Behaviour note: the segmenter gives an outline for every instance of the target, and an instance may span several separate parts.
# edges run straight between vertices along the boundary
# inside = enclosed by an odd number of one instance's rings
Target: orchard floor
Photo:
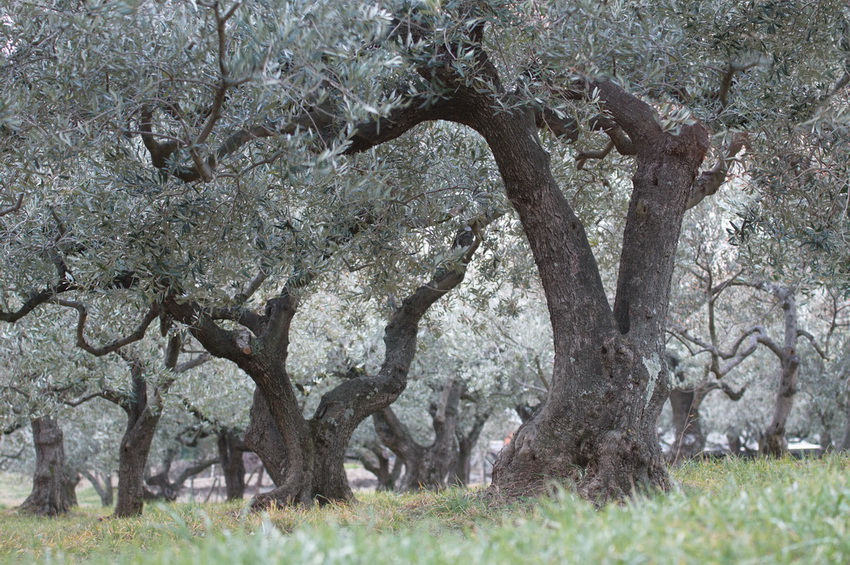
[[[677,485],[671,493],[640,497],[625,503],[598,510],[566,491],[551,499],[530,501],[508,507],[492,505],[476,491],[451,490],[440,494],[424,493],[400,496],[378,493],[360,493],[358,504],[306,509],[280,509],[262,514],[247,514],[244,505],[223,503],[150,505],[139,519],[111,519],[107,508],[83,507],[60,519],[39,519],[18,515],[10,508],[0,510],[0,562],[7,563],[255,563],[436,564],[661,563],[690,564],[719,563],[850,563],[850,457],[832,456],[818,460],[727,460],[690,463],[673,472]]]

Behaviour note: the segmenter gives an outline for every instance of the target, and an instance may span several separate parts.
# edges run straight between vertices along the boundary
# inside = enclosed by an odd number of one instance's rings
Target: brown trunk
[[[430,446],[422,446],[416,442],[406,426],[398,420],[391,408],[386,408],[382,411],[373,415],[376,430],[383,443],[393,451],[404,463],[405,471],[397,485],[400,492],[422,490],[441,490],[447,488],[449,475],[456,465],[458,456],[458,448],[456,434],[460,396],[463,390],[463,384],[450,379],[445,385],[440,400],[430,408],[435,438]]]
[[[67,479],[65,475],[65,461],[63,433],[57,421],[48,416],[31,420],[31,425],[36,455],[36,465],[33,477],[33,487],[31,493],[18,509],[19,511],[34,514],[40,516],[55,516],[66,513],[72,505],[67,487]]]
[[[119,460],[117,498],[114,517],[133,517],[142,515],[146,493],[145,484],[145,474],[149,452],[161,414],[161,406],[154,410],[149,406],[148,386],[142,375],[142,364],[133,360],[130,364],[132,393],[122,397],[119,404],[127,415],[127,424],[119,446]]]
[[[499,167],[509,199],[518,212],[541,277],[553,327],[555,358],[550,390],[541,407],[518,430],[512,442],[503,449],[493,469],[493,491],[513,496],[544,492],[551,481],[574,481],[583,495],[599,503],[628,495],[636,488],[669,488],[669,481],[655,426],[670,387],[665,355],[664,330],[675,251],[690,190],[707,147],[707,134],[701,126],[684,127],[680,136],[661,131],[651,108],[610,83],[602,82],[595,85],[610,112],[636,145],[637,166],[633,181],[633,191],[626,222],[615,303],[611,311],[584,228],[551,175],[548,156],[537,138],[533,112],[498,112],[476,107],[483,115],[474,122],[487,141]]]
[[[394,313],[385,329],[385,358],[379,373],[373,376],[362,374],[345,381],[324,395],[312,419],[304,419],[286,368],[290,326],[298,305],[297,299],[286,290],[281,296],[267,302],[265,318],[252,324],[252,331],[224,331],[196,305],[167,300],[164,305],[174,317],[190,324],[194,335],[212,355],[231,359],[250,376],[257,386],[251,411],[251,422],[246,435],[246,445],[261,458],[276,486],[273,490],[255,496],[251,506],[257,510],[274,505],[309,504],[313,501],[347,501],[353,497],[344,468],[345,454],[354,430],[368,416],[390,405],[406,387],[407,375],[415,354],[419,322],[429,307],[464,280],[465,270],[454,265],[452,269],[439,269],[432,279],[408,296]],[[479,245],[478,234],[497,214],[476,219],[472,231],[476,234],[473,243],[458,249],[457,263],[466,266]]]
[[[226,485],[227,501],[243,500],[245,492],[245,466],[243,457],[244,451],[244,445],[237,431],[226,429],[219,432],[217,445]]]
[[[705,437],[701,428],[699,410],[704,395],[697,395],[694,389],[687,389],[675,388],[670,391],[670,399],[675,430],[675,437],[670,456],[670,460],[673,465],[694,457],[702,452],[705,447]]]
[[[133,517],[142,515],[146,494],[145,483],[145,474],[149,452],[159,419],[159,414],[155,415],[145,409],[142,413],[137,416],[128,415],[127,427],[120,443],[118,476],[117,501],[114,513],[115,517]]]

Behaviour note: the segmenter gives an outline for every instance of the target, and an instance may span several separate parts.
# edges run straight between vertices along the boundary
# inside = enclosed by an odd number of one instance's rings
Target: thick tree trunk
[[[67,479],[65,472],[64,438],[63,433],[57,421],[51,417],[47,416],[31,420],[31,425],[36,454],[36,465],[33,477],[33,487],[31,493],[17,510],[41,516],[56,516],[65,513],[71,508],[72,504],[67,487]]]
[[[707,147],[707,134],[701,126],[684,127],[679,136],[661,131],[651,108],[608,82],[595,84],[605,104],[636,146],[637,169],[633,179],[633,192],[626,221],[615,305],[611,311],[584,228],[550,174],[549,157],[538,142],[533,113],[488,111],[474,122],[490,146],[500,170],[509,199],[518,213],[539,269],[553,326],[555,355],[553,376],[547,398],[501,453],[494,467],[492,489],[500,494],[523,495],[544,492],[551,481],[574,481],[584,496],[598,502],[624,497],[637,488],[669,488],[669,480],[656,433],[656,423],[670,388],[664,343],[664,330],[675,251],[690,190]]]
[[[689,389],[674,388],[670,392],[670,397],[675,433],[675,437],[670,456],[670,460],[673,465],[694,457],[702,452],[705,447],[705,437],[701,428],[699,410],[704,395],[697,395],[693,388]]]
[[[148,397],[148,386],[142,374],[143,366],[136,360],[130,360],[131,393],[119,396],[114,399],[125,412],[127,416],[127,424],[119,446],[119,458],[117,500],[114,512],[115,517],[132,517],[141,516],[146,496],[145,477],[148,457],[153,439],[162,413],[158,392],[154,388],[153,395],[153,407]],[[166,366],[173,368],[179,348],[179,343],[170,343]]]
[[[243,500],[245,492],[245,468],[243,456],[245,447],[238,433],[233,430],[226,429],[219,432],[217,446],[225,480],[227,497],[227,501]]]
[[[141,516],[146,496],[145,477],[148,456],[160,417],[159,414],[153,414],[145,408],[136,417],[128,416],[127,427],[120,443],[117,496],[117,501],[114,513],[115,517],[128,517]]]

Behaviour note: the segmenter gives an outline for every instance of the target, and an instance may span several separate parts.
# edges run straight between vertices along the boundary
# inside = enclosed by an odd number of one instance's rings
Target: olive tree
[[[71,207],[99,219],[74,228],[84,243],[64,249],[93,261],[75,265],[73,282],[62,272],[44,287],[48,297],[80,284],[112,284],[127,263],[145,292],[170,318],[184,325],[214,354],[232,359],[255,378],[265,397],[293,398],[281,357],[263,357],[284,343],[303,282],[358,234],[377,239],[375,204],[392,202],[394,185],[381,172],[383,150],[436,121],[458,123],[483,138],[496,163],[505,194],[518,215],[536,263],[549,309],[555,355],[547,398],[502,453],[494,471],[493,492],[518,495],[539,492],[552,480],[574,480],[584,495],[599,502],[631,493],[636,485],[667,488],[668,480],[654,428],[670,386],[665,358],[664,332],[676,246],[684,212],[719,190],[728,175],[728,160],[741,152],[746,135],[766,153],[772,145],[771,132],[784,132],[845,91],[844,61],[839,42],[846,7],[840,2],[669,3],[511,2],[390,2],[383,6],[314,1],[285,4],[204,2],[126,3],[75,7],[14,4],[2,15],[11,29],[4,70],[4,130],[11,163],[22,163],[23,205],[35,208],[39,182],[78,197]],[[546,137],[579,141],[575,168],[593,167],[595,159],[616,157],[614,178],[631,178],[616,284],[608,291],[598,263],[612,251],[594,247],[586,222],[574,205],[579,179],[559,184]],[[280,500],[305,500],[312,496],[300,478],[309,473],[312,448],[302,440],[306,425],[293,409],[268,404],[286,444],[289,467],[298,470],[281,488]],[[231,262],[234,255],[266,281],[269,255],[276,269],[286,256],[287,269],[261,315],[243,306],[257,286]],[[198,252],[212,239],[204,224],[222,222],[222,210],[251,221],[226,224],[219,252],[210,258]],[[101,229],[104,218],[120,214],[124,230]],[[216,289],[221,304],[193,292]],[[603,193],[606,179],[596,178],[591,190]],[[313,240],[307,255],[296,244]],[[5,197],[15,207],[17,191]],[[432,199],[450,211],[454,204]]]

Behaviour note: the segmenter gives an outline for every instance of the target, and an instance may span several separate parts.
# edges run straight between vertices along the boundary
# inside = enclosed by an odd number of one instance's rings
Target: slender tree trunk
[[[227,501],[243,500],[245,492],[245,468],[243,456],[244,452],[244,445],[237,432],[233,430],[226,429],[219,432],[217,445],[226,485]]]
[[[773,414],[771,422],[761,439],[759,449],[762,455],[770,457],[780,457],[788,453],[788,444],[785,436],[787,419],[792,410],[797,390],[798,360],[789,358],[783,361],[779,380],[779,389],[775,400]]]
[[[467,433],[461,433],[459,429],[457,434],[458,448],[458,453],[451,479],[451,482],[459,486],[465,486],[469,485],[471,478],[471,460],[474,448],[477,443],[483,429],[491,414],[489,409],[477,414],[470,429]]]
[[[70,470],[66,464],[65,471],[65,475],[63,481],[63,487],[66,492],[66,496],[69,502],[71,508],[78,506],[78,501],[76,491],[76,489],[81,479],[80,473]]]
[[[791,413],[796,395],[800,360],[797,350],[798,332],[798,321],[795,296],[792,289],[763,283],[756,287],[771,291],[781,301],[784,314],[784,340],[782,345],[775,344],[766,338],[761,339],[780,360],[779,383],[771,422],[760,441],[759,450],[762,455],[770,457],[780,457],[787,454],[787,441],[785,437],[787,419]]]
[[[673,388],[670,393],[670,398],[675,430],[675,437],[670,456],[670,460],[673,465],[694,457],[703,451],[705,447],[705,437],[701,428],[699,411],[704,395],[697,395],[695,389],[689,389]]]
[[[102,474],[96,471],[83,470],[81,474],[88,480],[95,490],[100,498],[103,507],[110,507],[114,502],[114,492],[111,473]]]
[[[850,409],[848,409],[845,415],[845,423],[842,440],[839,447],[840,451],[845,452],[850,452]]]
[[[63,433],[57,421],[53,417],[46,416],[31,420],[31,425],[36,454],[36,465],[33,477],[33,487],[31,493],[17,510],[41,516],[55,516],[66,513],[73,504],[67,488],[67,479],[65,475],[65,461]]]

